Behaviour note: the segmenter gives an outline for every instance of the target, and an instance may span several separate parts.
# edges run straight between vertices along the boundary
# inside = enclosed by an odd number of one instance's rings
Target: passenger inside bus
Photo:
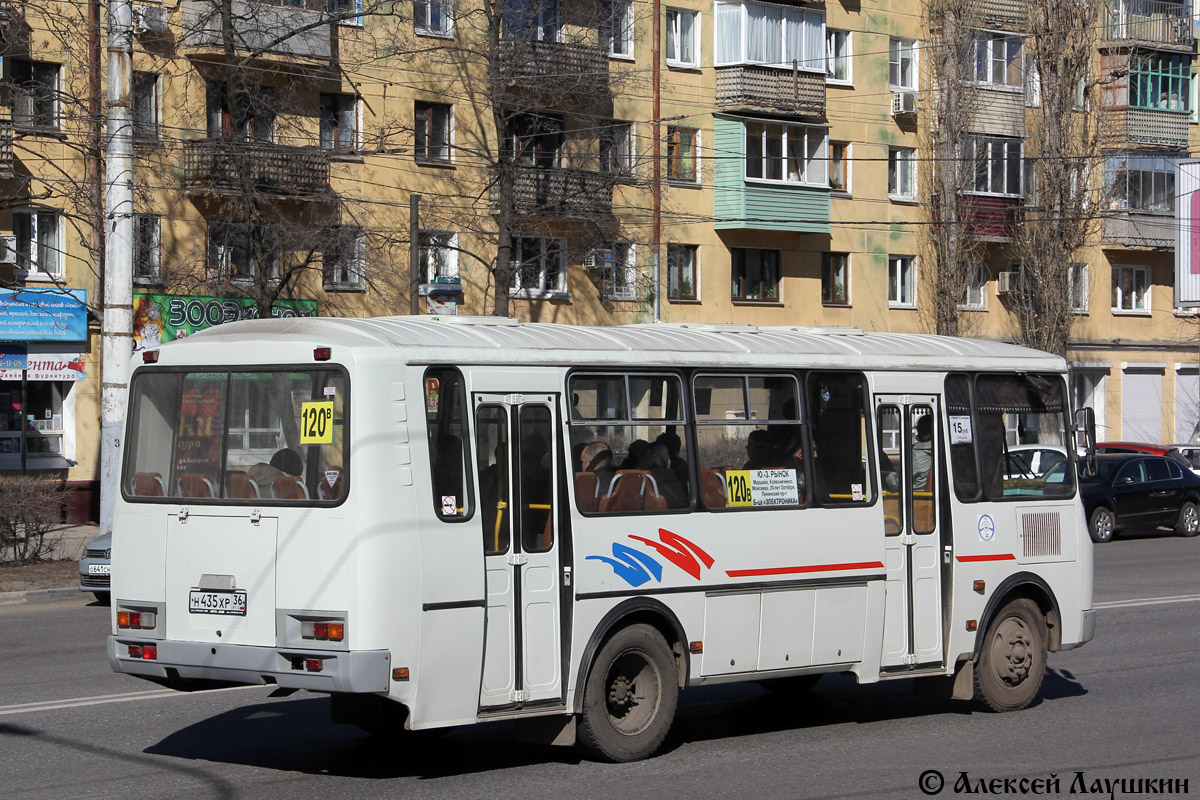
[[[656,443],[664,444],[667,449],[671,464],[671,468],[680,482],[686,486],[689,481],[688,477],[689,471],[687,461],[681,457],[682,440],[673,430],[667,430],[657,436]]]
[[[928,482],[933,460],[932,442],[933,436],[933,418],[931,414],[927,414],[918,419],[916,425],[916,441],[913,446],[912,453],[913,491],[921,492],[928,490]]]
[[[269,464],[261,462],[255,464],[247,470],[248,476],[260,486],[271,485],[276,478],[288,476],[298,479],[303,473],[303,463],[300,455],[293,450],[285,447],[277,451],[271,458]]]
[[[647,470],[656,485],[658,495],[665,500],[668,508],[685,508],[689,503],[687,485],[680,481],[672,467],[671,459],[666,445],[660,442],[650,446],[642,460],[642,469]]]

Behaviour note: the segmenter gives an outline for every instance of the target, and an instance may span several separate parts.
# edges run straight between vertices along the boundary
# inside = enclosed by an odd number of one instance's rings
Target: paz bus
[[[758,681],[768,688],[805,690],[826,672],[851,673],[859,683],[920,677],[999,712],[1024,708],[1037,696],[1049,652],[1078,648],[1093,637],[1092,550],[1072,468],[1041,476],[1012,474],[1004,456],[1014,445],[1050,445],[1076,459],[1076,440],[1095,442],[1084,417],[1070,419],[1063,359],[998,342],[827,328],[651,323],[602,328],[450,316],[233,322],[134,355],[115,517],[110,662],[114,670],[178,688],[257,683],[330,694],[333,719],[384,733],[537,717],[546,737],[616,762],[648,757],[667,737],[681,689],[725,682]]]

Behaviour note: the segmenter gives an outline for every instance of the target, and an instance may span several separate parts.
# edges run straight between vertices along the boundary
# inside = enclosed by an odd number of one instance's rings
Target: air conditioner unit
[[[917,111],[917,93],[913,91],[895,92],[892,98],[892,116],[898,116],[915,114]]]
[[[997,294],[1008,294],[1016,291],[1018,287],[1019,276],[1019,272],[1001,272],[998,274],[997,287]]]
[[[17,262],[17,239],[15,235],[0,235],[0,264],[15,265]]]
[[[133,27],[136,33],[153,33],[157,34],[166,33],[168,29],[168,9],[161,6],[139,6],[133,8]]]

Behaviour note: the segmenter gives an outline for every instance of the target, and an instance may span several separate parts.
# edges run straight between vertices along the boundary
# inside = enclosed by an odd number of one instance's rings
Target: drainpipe
[[[660,303],[662,289],[660,269],[662,178],[661,147],[662,138],[661,123],[661,21],[663,12],[661,0],[653,0],[652,49],[652,132],[653,142],[652,161],[653,167],[652,190],[652,241],[654,293],[653,322],[661,322]]]

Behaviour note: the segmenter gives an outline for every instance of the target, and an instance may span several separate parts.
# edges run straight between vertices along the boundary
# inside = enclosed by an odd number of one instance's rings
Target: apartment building
[[[510,314],[521,319],[586,324],[640,322],[835,325],[917,333],[935,331],[936,259],[928,242],[939,213],[927,178],[937,166],[929,152],[930,110],[938,93],[923,2],[597,1],[513,0],[490,15],[470,0],[416,0],[389,5],[370,0],[236,0],[225,8],[213,0],[134,3],[132,107],[135,156],[135,344],[142,348],[240,317],[264,314],[370,315],[408,313],[415,294],[419,313]],[[34,308],[73,297],[79,310],[70,329],[36,339],[1,324],[0,470],[39,469],[91,488],[98,473],[99,311],[103,244],[100,143],[102,59],[89,45],[89,7],[36,0],[0,0],[4,119],[0,119],[0,278],[5,295]],[[1096,408],[1102,438],[1189,440],[1200,418],[1196,316],[1173,306],[1174,162],[1191,152],[1198,130],[1193,29],[1186,2],[1110,0],[1098,19],[1092,84],[1078,112],[1103,117],[1104,138],[1094,174],[1100,203],[1094,237],[1069,266],[1075,315],[1067,348],[1076,402]],[[957,153],[978,167],[960,193],[975,210],[970,234],[980,255],[957,305],[963,334],[1014,340],[1021,269],[1013,241],[1028,198],[1025,144],[1038,90],[1027,69],[1028,27],[1020,0],[987,0],[976,15],[964,77],[976,94],[978,109]],[[270,454],[276,441],[246,420],[243,446]]]

